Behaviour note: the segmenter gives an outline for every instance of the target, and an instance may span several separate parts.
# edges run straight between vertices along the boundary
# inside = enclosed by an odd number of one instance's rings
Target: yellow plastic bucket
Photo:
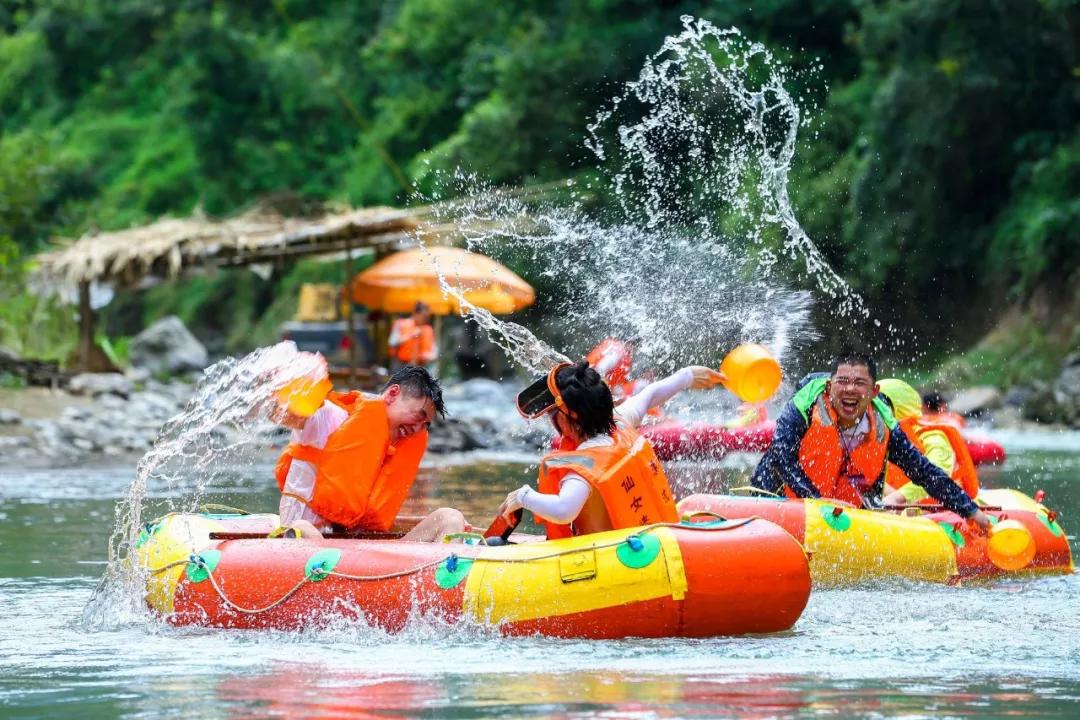
[[[778,362],[774,359],[766,348],[758,344],[748,343],[738,346],[728,353],[720,367],[720,371],[726,376],[725,387],[743,401],[751,403],[762,402],[770,398],[777,391],[782,379],[782,371]]]
[[[308,417],[315,413],[322,405],[332,387],[325,361],[321,356],[316,354],[315,359],[318,365],[305,374],[292,380],[276,391],[276,399],[280,406],[287,408],[289,412],[302,417]]]
[[[991,529],[987,550],[990,560],[1002,570],[1011,571],[1022,569],[1030,563],[1036,554],[1036,544],[1029,530],[1019,520],[1002,520]]]

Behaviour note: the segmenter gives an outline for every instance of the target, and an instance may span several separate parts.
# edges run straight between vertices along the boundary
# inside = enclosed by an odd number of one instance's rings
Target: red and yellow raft
[[[150,608],[172,624],[240,628],[294,629],[346,617],[396,632],[417,614],[447,622],[462,621],[496,627],[505,635],[537,634],[586,638],[657,637],[694,637],[783,631],[793,626],[807,603],[811,583],[806,555],[798,542],[782,528],[761,519],[653,525],[555,541],[538,540],[503,546],[407,542],[390,538],[266,539],[278,522],[274,515],[172,514],[147,525],[137,543],[135,558],[148,573],[147,601]]]
[[[969,579],[1071,573],[1074,567],[1068,540],[1054,513],[1032,498],[1012,489],[982,490],[978,499],[996,527],[991,539],[979,534],[954,512],[909,509],[915,516],[858,509],[824,500],[744,497],[717,495],[691,495],[678,504],[683,514],[704,512],[730,519],[760,517],[782,526],[803,544],[810,559],[811,572],[815,585],[834,586],[900,578],[948,583]]]

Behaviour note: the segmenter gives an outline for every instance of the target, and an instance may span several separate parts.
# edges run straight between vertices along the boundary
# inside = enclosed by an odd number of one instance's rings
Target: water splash
[[[648,58],[637,80],[628,83],[588,125],[586,145],[597,158],[598,178],[575,185],[567,198],[537,201],[484,186],[462,171],[446,179],[447,192],[469,197],[446,206],[446,215],[467,228],[467,247],[522,268],[537,282],[544,324],[534,333],[467,305],[449,273],[442,285],[517,364],[539,373],[566,356],[579,357],[604,336],[637,339],[640,364],[663,371],[687,364],[715,364],[735,343],[753,341],[768,345],[780,359],[790,358],[816,337],[810,325],[811,294],[788,286],[794,278],[807,278],[841,315],[869,315],[859,296],[833,271],[795,218],[787,188],[799,128],[805,124],[798,104],[786,88],[790,73],[763,45],[747,40],[736,28],[721,30],[704,20],[683,17],[684,31],[667,38],[659,51]]]
[[[207,487],[215,486],[220,479],[255,464],[262,428],[266,428],[276,392],[292,381],[322,368],[315,355],[299,352],[292,342],[284,342],[256,351],[240,359],[227,358],[207,368],[185,408],[163,426],[151,450],[137,463],[136,476],[123,500],[116,504],[114,529],[109,541],[109,564],[83,615],[84,624],[97,629],[144,621],[149,614],[144,601],[147,573],[130,555],[144,529],[144,512],[153,506],[155,516],[171,512],[197,512]],[[164,502],[151,504],[148,499],[165,494],[170,495]]]

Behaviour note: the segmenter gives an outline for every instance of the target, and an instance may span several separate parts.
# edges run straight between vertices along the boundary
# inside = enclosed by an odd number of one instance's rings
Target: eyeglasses
[[[861,378],[832,378],[831,382],[836,385],[842,387],[853,387],[857,389],[863,390],[867,389],[871,386],[871,382]]]
[[[516,402],[517,408],[520,414],[527,419],[536,419],[557,409],[562,411],[572,418],[576,417],[575,413],[567,407],[556,384],[556,374],[564,368],[572,367],[572,363],[564,362],[556,365],[546,376],[540,378],[517,394]]]

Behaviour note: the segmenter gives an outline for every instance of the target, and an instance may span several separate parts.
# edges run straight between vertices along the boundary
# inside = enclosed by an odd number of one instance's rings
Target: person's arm
[[[509,516],[517,510],[523,508],[543,519],[558,524],[568,524],[577,518],[589,496],[591,489],[587,481],[576,475],[568,474],[563,480],[558,494],[547,494],[539,492],[526,485],[510,493],[501,505],[497,513],[509,522],[513,522]]]
[[[803,498],[820,498],[820,492],[802,469],[798,456],[802,440],[808,430],[808,426],[802,415],[792,402],[788,402],[778,417],[772,442],[752,480],[753,486],[778,494],[785,485],[797,496]]]
[[[687,389],[702,389],[714,387],[724,380],[723,375],[717,371],[703,366],[688,366],[663,379],[649,384],[617,407],[616,412],[624,421],[635,427],[639,426],[650,409],[662,405],[680,392]]]
[[[888,451],[889,460],[899,467],[912,482],[924,488],[930,496],[942,503],[946,508],[964,517],[971,517],[979,513],[978,507],[962,488],[917,449],[901,428],[897,427],[890,432]]]
[[[393,349],[404,343],[407,339],[402,335],[400,322],[396,321],[392,325],[390,334],[388,340],[388,346]]]

